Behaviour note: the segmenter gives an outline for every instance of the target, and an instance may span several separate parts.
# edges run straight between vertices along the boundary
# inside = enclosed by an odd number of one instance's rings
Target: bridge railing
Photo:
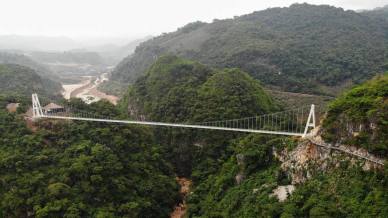
[[[316,127],[316,114],[315,105],[311,105],[290,110],[273,113],[242,118],[210,121],[195,123],[183,123],[179,124],[173,123],[167,123],[147,121],[121,120],[122,123],[128,123],[150,125],[181,127],[224,130],[262,133],[288,135],[305,136],[311,128]],[[120,120],[111,117],[98,115],[92,112],[80,110],[70,104],[62,99],[60,105],[52,104],[47,104],[52,108],[42,107],[37,94],[33,94],[32,98],[34,117],[38,118],[41,117],[63,119],[67,118],[74,120],[79,120],[120,123]]]
[[[195,124],[201,125],[208,126],[229,128],[236,129],[241,129],[262,130],[269,131],[286,132],[293,133],[304,134],[306,129],[306,125],[310,119],[315,118],[315,106],[308,106],[285,111],[278,112],[270,114],[260,115],[249,117],[236,119],[220,120],[210,121],[198,123]],[[310,127],[315,127],[316,123],[311,121]],[[313,109],[313,114],[311,115]]]

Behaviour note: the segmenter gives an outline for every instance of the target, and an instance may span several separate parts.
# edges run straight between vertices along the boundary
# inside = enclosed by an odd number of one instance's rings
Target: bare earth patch
[[[105,99],[112,103],[112,104],[116,105],[119,99],[117,96],[109,95],[105,94],[107,93],[102,92],[97,89],[99,85],[103,82],[107,80],[106,75],[107,74],[103,74],[98,77],[94,79],[89,76],[84,78],[87,78],[82,81],[82,82],[78,84],[62,85],[64,90],[63,95],[66,99],[73,98],[81,98],[84,102],[89,103],[96,102],[94,101],[98,101],[101,99]]]
[[[14,113],[16,112],[18,107],[19,107],[19,103],[9,103],[6,107],[6,109],[9,111],[7,112]]]
[[[187,208],[186,201],[185,199],[188,194],[190,190],[190,187],[192,183],[192,181],[186,178],[180,177],[182,178],[177,177],[176,179],[180,186],[181,186],[180,193],[183,199],[183,202],[179,203],[174,209],[170,216],[172,218],[183,218],[186,212]]]
[[[105,99],[112,103],[112,104],[116,105],[119,99],[117,96],[109,95],[98,90],[97,91],[97,87],[95,87],[91,89],[88,93],[90,95],[95,96],[101,99]]]

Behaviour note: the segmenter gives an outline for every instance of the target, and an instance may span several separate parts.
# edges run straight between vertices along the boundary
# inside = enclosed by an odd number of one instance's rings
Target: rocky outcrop
[[[318,135],[311,137],[307,138],[310,142],[314,144],[319,146],[328,148],[347,154],[351,156],[354,156],[358,158],[366,160],[368,162],[382,166],[384,165],[384,159],[378,157],[370,153],[365,149],[356,146],[350,145],[345,145],[337,143],[336,144],[332,144],[324,142],[320,135]]]
[[[236,176],[235,175],[235,180],[237,185],[241,184],[244,180],[245,178],[243,169],[244,161],[245,158],[243,154],[237,154],[236,157],[237,163],[240,169]]]
[[[274,154],[277,159],[282,162],[281,167],[284,172],[289,176],[293,184],[303,183],[314,175],[320,172],[324,172],[331,168],[339,167],[341,163],[348,162],[352,165],[358,165],[362,166],[364,170],[369,170],[381,168],[383,165],[384,160],[378,158],[367,152],[366,150],[358,148],[354,146],[338,145],[325,144],[320,137],[313,137],[308,139],[303,140],[296,148],[291,151],[286,150],[274,151]]]
[[[277,197],[280,202],[281,202],[285,201],[288,197],[290,195],[295,191],[295,186],[293,185],[286,185],[284,186],[279,186],[275,189],[274,189],[272,194],[270,195]]]

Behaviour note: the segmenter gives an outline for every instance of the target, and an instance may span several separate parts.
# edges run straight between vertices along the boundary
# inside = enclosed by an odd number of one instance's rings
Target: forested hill
[[[367,15],[376,19],[379,19],[383,21],[383,22],[387,22],[388,20],[388,5],[385,5],[387,6],[377,8],[373,10],[361,12],[366,15]]]
[[[137,126],[121,125],[111,125],[87,122],[52,122],[46,119],[34,124],[36,128],[32,131],[26,127],[25,122],[19,115],[4,111],[7,100],[0,97],[0,213],[0,217],[145,217],[168,217],[178,199],[178,187],[175,182],[173,173],[170,166],[162,155],[162,147],[157,144],[153,137],[151,129]],[[103,114],[115,117],[120,114],[110,103],[102,101],[88,105],[79,100],[73,100],[72,105],[78,109],[93,111],[97,116]]]
[[[61,89],[61,85],[49,79],[40,77],[33,69],[23,66],[12,64],[0,64],[0,81],[2,81],[0,84],[0,93],[4,95],[12,95],[29,98],[33,92],[41,93],[42,96],[52,96],[60,93]]]
[[[361,85],[357,86],[343,94],[330,104],[326,118],[323,123],[323,136],[328,141],[353,145],[357,145],[366,149],[370,152],[384,157],[388,157],[388,132],[387,128],[388,122],[388,73],[384,74],[370,80]]]
[[[279,217],[283,218],[300,217],[388,217],[388,162],[379,170],[366,167],[367,163],[336,152],[333,148],[328,150],[301,143],[297,146],[292,138],[272,137],[258,134],[251,134],[229,145],[232,152],[217,171],[196,184],[188,198],[188,217]],[[345,93],[332,102],[322,127],[325,137],[329,141],[362,147],[386,159],[388,152],[388,136],[387,132],[388,114],[388,74],[376,77],[369,81],[355,87]],[[287,199],[279,200],[274,195],[280,186],[288,189],[296,184],[294,192],[285,192]],[[298,177],[307,179],[303,180],[294,180]]]
[[[276,111],[278,107],[262,88],[259,82],[253,79],[246,73],[238,69],[229,69],[217,70],[193,61],[186,60],[175,56],[161,56],[137,82],[132,85],[121,104],[136,120],[146,120],[183,123],[194,123],[254,116],[258,114],[264,114]],[[202,177],[212,172],[220,166],[218,162],[222,159],[227,151],[225,147],[227,143],[238,135],[238,133],[210,131],[195,131],[188,129],[181,129],[157,128],[155,132],[158,142],[166,148],[167,159],[171,161],[178,175],[193,176],[197,178]]]
[[[36,62],[30,58],[25,55],[8,52],[1,52],[0,50],[0,64],[14,64],[24,66],[32,69],[35,70],[37,74],[43,77],[52,79],[58,82],[59,78],[56,74],[52,72],[46,67]]]
[[[167,55],[161,57],[150,67],[145,76],[141,77],[130,89],[128,95],[124,98],[130,102],[123,102],[125,106],[129,106],[131,114],[139,117],[146,116],[149,120],[175,122],[190,121],[200,121],[230,119],[241,117],[246,117],[268,113],[277,109],[273,101],[262,88],[259,82],[253,79],[247,74],[238,69],[232,69],[216,70],[196,62],[183,59],[176,56]]]
[[[371,16],[366,13],[358,13],[329,6],[317,6],[305,4],[295,4],[287,8],[273,8],[226,20],[215,20],[211,23],[205,23],[197,22],[189,24],[173,32],[156,37],[141,44],[132,56],[125,58],[116,68],[113,74],[113,80],[124,82],[133,82],[162,54],[171,53],[217,67],[239,67],[268,86],[280,87],[284,90],[299,92],[322,93],[334,94],[344,87],[367,79],[378,73],[388,69],[388,63],[386,59],[388,43],[388,23],[376,16]]]

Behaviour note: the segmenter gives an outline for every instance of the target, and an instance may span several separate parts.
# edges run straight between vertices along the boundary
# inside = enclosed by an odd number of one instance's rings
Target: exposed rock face
[[[134,117],[138,120],[143,121],[147,120],[146,119],[144,115],[140,113],[140,111],[137,107],[133,106],[137,104],[133,103],[131,99],[129,99],[129,103],[127,109],[129,115]]]
[[[285,150],[279,151],[274,151],[274,154],[277,159],[282,162],[281,167],[284,172],[291,178],[292,184],[297,184],[305,182],[308,179],[319,172],[326,172],[329,168],[340,167],[341,162],[350,161],[350,164],[362,166],[364,170],[369,170],[379,168],[382,166],[371,161],[361,159],[355,155],[371,158],[371,160],[382,161],[362,149],[359,149],[353,146],[338,145],[336,146],[325,144],[327,147],[317,145],[307,140],[299,144],[294,150],[290,151]],[[336,148],[340,148],[345,151],[333,149]],[[348,151],[350,152],[343,152]]]
[[[305,182],[306,179],[310,178],[311,174],[309,171],[311,170],[311,165],[317,163],[317,160],[327,159],[329,152],[323,152],[319,150],[318,146],[305,142],[299,145],[293,150],[289,152],[289,151],[284,150],[279,153],[275,152],[275,157],[279,159],[282,163],[281,167],[290,177],[293,184],[297,184]],[[326,164],[320,166],[321,171],[326,169]]]
[[[245,159],[243,154],[237,154],[236,157],[237,163],[240,168],[240,170],[236,176],[235,175],[235,180],[237,184],[238,185],[242,183],[245,177],[244,175],[243,168],[244,162],[245,164],[244,159]]]
[[[314,135],[316,136],[310,138],[309,140],[314,142],[316,144],[333,149],[352,156],[367,160],[372,163],[377,164],[377,166],[381,166],[383,165],[385,160],[374,155],[370,153],[365,149],[356,146],[350,145],[345,145],[337,143],[335,144],[329,144],[324,142],[320,135]]]
[[[237,185],[241,184],[244,180],[244,176],[243,173],[239,172],[241,173],[238,173],[235,177],[235,178]]]
[[[278,186],[275,190],[274,188],[273,193],[272,195],[277,197],[280,202],[281,202],[285,201],[288,197],[288,196],[292,194],[293,191],[295,191],[295,186],[293,185],[287,185],[285,186]]]
[[[16,112],[18,107],[19,107],[19,103],[9,103],[8,105],[7,103],[6,109],[9,111],[7,112],[14,113]]]
[[[245,158],[243,154],[237,154],[236,157],[237,163],[240,167],[241,166],[244,164],[244,160]]]

